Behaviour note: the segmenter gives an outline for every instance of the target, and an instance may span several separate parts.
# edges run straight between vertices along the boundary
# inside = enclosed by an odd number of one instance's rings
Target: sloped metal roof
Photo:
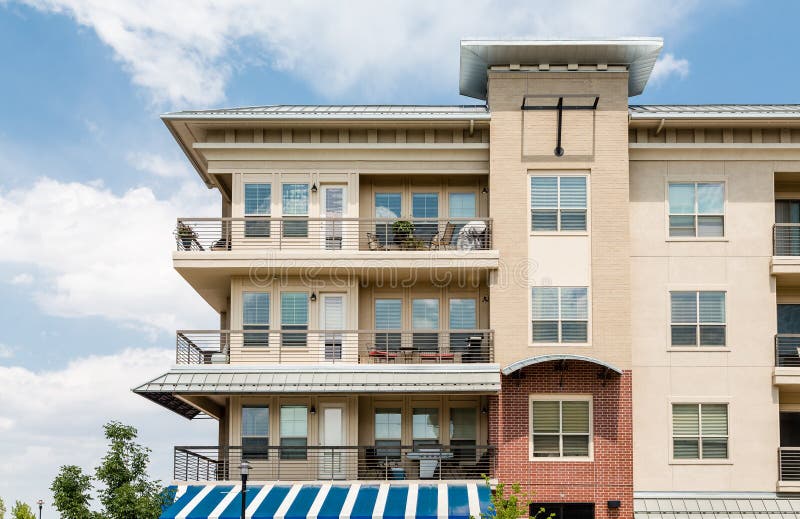
[[[698,118],[719,119],[774,118],[800,118],[800,104],[706,104],[704,105],[631,105],[629,109],[632,119],[651,118],[659,119],[682,118],[691,119]]]
[[[267,105],[259,106],[173,112],[162,115],[162,119],[168,120],[189,119],[311,119],[350,120],[376,119],[387,120],[397,119],[406,120],[421,120],[430,119],[449,120],[489,119],[488,108],[484,105]]]
[[[708,495],[684,496],[654,496],[642,497],[635,494],[634,505],[634,519],[722,519],[726,518],[745,519],[795,519],[800,516],[800,498],[787,498],[774,495],[739,495],[712,494]]]
[[[568,354],[550,354],[531,357],[517,361],[509,365],[502,369],[503,375],[509,375],[514,372],[529,366],[541,363],[563,360],[569,360],[587,362],[599,365],[617,373],[622,374],[622,370],[612,365],[594,358],[582,355]]]

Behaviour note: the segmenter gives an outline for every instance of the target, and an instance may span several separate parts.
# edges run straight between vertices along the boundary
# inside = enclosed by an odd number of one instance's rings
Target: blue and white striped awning
[[[432,484],[394,483],[379,484],[370,483],[332,484],[315,483],[301,484],[247,484],[246,515],[252,519],[460,519],[479,518],[488,512],[491,490],[483,483]],[[162,512],[161,519],[241,519],[241,486],[230,484],[217,484],[178,486],[174,504]]]

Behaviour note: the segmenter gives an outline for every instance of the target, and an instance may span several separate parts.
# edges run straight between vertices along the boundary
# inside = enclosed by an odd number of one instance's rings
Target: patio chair
[[[452,222],[447,222],[444,230],[438,233],[434,234],[431,240],[429,249],[433,250],[442,250],[452,248],[452,241],[456,226]]]
[[[385,246],[381,242],[377,234],[368,232],[366,234],[367,238],[367,242],[369,250],[384,250]]]

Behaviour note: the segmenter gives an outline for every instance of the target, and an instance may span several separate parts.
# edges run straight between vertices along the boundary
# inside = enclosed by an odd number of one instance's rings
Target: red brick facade
[[[591,363],[570,360],[560,366],[567,368],[559,371],[554,361],[525,368],[513,376],[503,376],[501,394],[490,397],[489,407],[490,444],[498,445],[497,480],[508,484],[519,483],[534,502],[570,502],[595,503],[595,518],[626,519],[633,516],[633,468],[631,372],[626,370],[622,376],[612,372],[604,379],[599,376],[604,368]],[[593,461],[529,461],[529,395],[536,394],[586,394],[593,396]],[[607,508],[608,500],[621,500],[621,508],[614,510]]]

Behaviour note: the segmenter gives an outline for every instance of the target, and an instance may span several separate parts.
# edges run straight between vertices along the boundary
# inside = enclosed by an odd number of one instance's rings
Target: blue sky
[[[665,36],[660,76],[633,103],[798,103],[796,20],[800,18],[800,3],[792,1],[583,1],[494,3],[481,0],[406,3],[354,1],[345,5],[284,2],[279,9],[244,2],[216,10],[206,3],[133,4],[95,0],[32,0],[30,4],[0,1],[0,47],[3,59],[0,86],[0,209],[4,254],[0,256],[0,290],[4,308],[0,317],[0,459],[24,461],[25,470],[0,463],[0,496],[6,500],[47,497],[46,489],[59,463],[73,462],[91,468],[101,452],[100,423],[114,417],[136,424],[153,449],[155,475],[168,480],[171,444],[214,441],[213,425],[186,423],[130,394],[127,389],[168,367],[176,327],[213,327],[216,318],[169,268],[170,226],[176,216],[215,215],[218,201],[190,169],[157,115],[174,109],[267,104],[404,103],[432,104],[477,102],[457,95],[458,38],[467,37]],[[90,406],[81,392],[103,397],[102,405]],[[120,370],[120,374],[98,372],[97,365]],[[18,403],[25,397],[36,399],[35,405]]]

